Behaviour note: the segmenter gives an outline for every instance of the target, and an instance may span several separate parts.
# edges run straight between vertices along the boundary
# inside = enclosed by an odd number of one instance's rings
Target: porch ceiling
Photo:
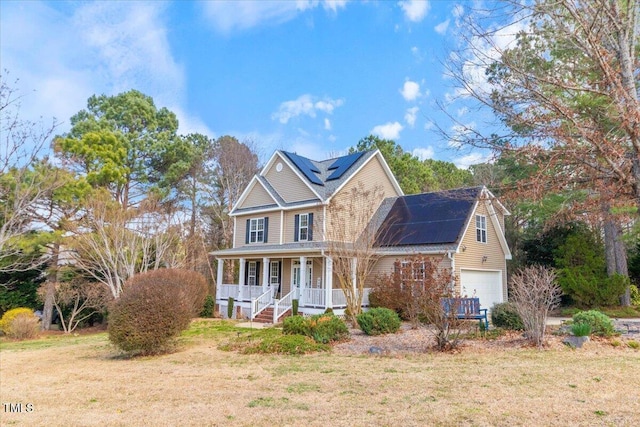
[[[234,248],[211,252],[211,254],[217,258],[234,259],[248,257],[264,256],[269,255],[272,257],[298,257],[306,254],[318,256],[322,254],[323,250],[326,250],[326,244],[322,242],[303,242],[301,243],[277,244],[271,245],[249,246]]]

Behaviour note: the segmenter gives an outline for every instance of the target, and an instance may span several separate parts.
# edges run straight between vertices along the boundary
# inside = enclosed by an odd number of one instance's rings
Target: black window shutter
[[[260,267],[260,261],[259,261],[257,262],[256,263],[256,274],[255,283],[258,287],[259,286],[261,285],[261,281],[262,273]]]
[[[311,241],[313,240],[313,213],[309,213],[308,216],[308,233],[307,231],[308,240]]]
[[[249,262],[245,261],[244,278],[244,285],[248,285],[248,270]]]
[[[247,219],[246,222],[246,242],[244,243],[248,244],[250,239],[250,219]]]
[[[269,217],[264,217],[264,240],[263,238],[264,243],[267,243],[268,241],[268,227]]]
[[[299,216],[297,213],[294,218],[294,241],[297,242],[298,242],[299,238]]]

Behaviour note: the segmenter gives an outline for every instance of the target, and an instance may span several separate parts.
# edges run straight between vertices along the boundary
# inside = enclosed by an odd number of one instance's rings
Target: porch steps
[[[255,322],[262,323],[273,323],[273,316],[274,308],[272,307],[268,307],[261,312],[253,319]]]
[[[255,322],[262,323],[273,323],[273,311],[274,311],[273,307],[268,307],[261,312],[253,319]],[[284,313],[282,317],[279,319],[281,320],[286,317],[291,316],[291,310],[288,310],[288,311]]]

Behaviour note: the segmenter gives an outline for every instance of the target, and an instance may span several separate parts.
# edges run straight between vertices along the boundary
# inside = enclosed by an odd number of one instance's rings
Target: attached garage
[[[470,297],[474,295],[480,299],[481,307],[489,309],[496,303],[500,303],[504,301],[502,279],[502,271],[498,270],[497,271],[477,270],[461,269],[460,274],[460,281],[462,294]]]

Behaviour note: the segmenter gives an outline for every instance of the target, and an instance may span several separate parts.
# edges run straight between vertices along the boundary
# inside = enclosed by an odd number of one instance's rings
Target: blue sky
[[[86,99],[93,94],[113,95],[133,88],[153,97],[157,105],[167,107],[178,115],[181,133],[200,132],[213,137],[229,134],[253,142],[264,160],[276,149],[285,149],[319,160],[342,153],[371,133],[393,140],[418,157],[452,161],[462,167],[485,160],[487,154],[467,149],[459,152],[434,131],[434,123],[448,130],[453,125],[434,103],[447,100],[454,91],[442,64],[456,42],[460,19],[467,11],[468,2],[442,1],[407,1],[357,2],[337,0],[333,1],[237,2],[130,2],[0,1],[0,67],[9,71],[8,81],[19,79],[23,118],[51,120],[55,116],[61,123],[60,132],[67,130],[70,116],[86,106]],[[451,104],[449,112],[464,122],[474,123],[464,106]]]

